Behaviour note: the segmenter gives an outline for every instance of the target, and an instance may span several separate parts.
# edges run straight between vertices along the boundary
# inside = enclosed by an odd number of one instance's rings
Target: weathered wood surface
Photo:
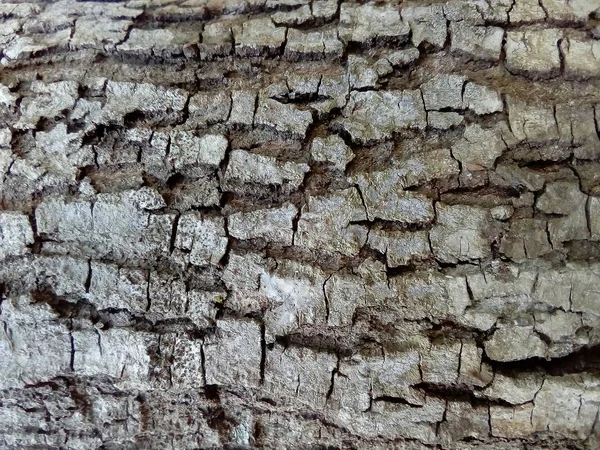
[[[599,449],[600,361],[600,138],[600,2],[596,0],[477,0],[352,3],[329,0],[135,1],[0,3],[0,419],[1,449],[355,448],[360,449]]]

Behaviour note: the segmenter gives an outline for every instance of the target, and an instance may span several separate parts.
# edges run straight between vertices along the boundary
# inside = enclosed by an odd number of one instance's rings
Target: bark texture
[[[0,5],[0,449],[191,449],[195,448],[350,449],[596,449],[600,447],[600,137],[600,0],[420,0],[358,3],[332,0],[168,0],[19,2]]]

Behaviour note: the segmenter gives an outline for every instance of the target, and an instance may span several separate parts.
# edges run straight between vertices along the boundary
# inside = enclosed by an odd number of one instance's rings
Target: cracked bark
[[[598,66],[593,53],[598,15],[592,2],[513,1],[473,3],[469,1],[364,4],[323,0],[231,2],[60,2],[0,4],[0,115],[0,361],[0,447],[5,448],[345,448],[461,449],[598,448],[599,434],[600,265],[600,180],[595,172],[600,156]],[[466,98],[467,84],[490,90],[486,98]],[[237,224],[267,214],[278,219],[271,223]],[[320,140],[318,158],[311,145]]]

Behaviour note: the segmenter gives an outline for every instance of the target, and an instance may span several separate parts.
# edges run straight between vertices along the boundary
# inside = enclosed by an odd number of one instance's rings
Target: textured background
[[[482,0],[339,3],[334,0],[135,1],[0,3],[0,449],[354,448],[359,449],[597,449],[600,445],[600,139],[600,0]]]

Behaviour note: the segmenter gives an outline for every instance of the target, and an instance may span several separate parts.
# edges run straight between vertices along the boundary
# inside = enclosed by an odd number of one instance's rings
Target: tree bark
[[[600,263],[600,0],[425,1],[340,2],[333,0],[44,1],[0,3],[0,284],[0,447],[4,449],[194,449],[198,448],[347,449],[597,449],[600,445]]]

